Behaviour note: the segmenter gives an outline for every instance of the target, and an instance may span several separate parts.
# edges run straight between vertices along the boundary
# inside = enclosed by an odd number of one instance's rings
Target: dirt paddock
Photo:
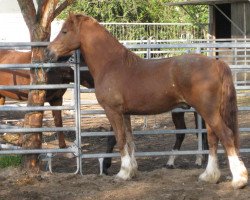
[[[100,200],[104,199],[111,200],[115,199],[122,200],[152,200],[150,199],[191,200],[201,199],[208,200],[229,199],[246,200],[250,199],[250,186],[240,190],[234,190],[231,186],[231,177],[226,156],[222,154],[219,155],[219,161],[222,174],[218,184],[209,184],[198,181],[198,175],[204,171],[205,163],[202,168],[198,168],[194,163],[196,157],[192,155],[186,156],[178,156],[174,170],[165,168],[167,157],[143,157],[137,158],[139,169],[137,177],[129,181],[119,181],[114,178],[115,174],[119,171],[120,163],[119,158],[113,159],[112,165],[109,171],[109,176],[99,175],[99,164],[97,159],[83,159],[83,169],[84,175],[73,174],[76,169],[76,159],[57,154],[52,160],[53,174],[48,172],[45,162],[41,162],[41,173],[38,175],[29,175],[17,168],[0,169],[0,199],[6,200],[25,199],[35,200],[44,199],[62,199],[69,200],[73,199]],[[147,136],[135,136],[135,142],[137,147],[137,151],[158,151],[171,150],[175,140],[175,135],[149,135]],[[82,139],[82,150],[87,153],[105,152],[106,141],[107,137],[88,137]],[[102,131],[109,130],[109,124],[106,118],[102,117],[96,118],[86,118],[82,117],[82,129],[86,131]],[[147,129],[173,129],[174,127],[169,113],[150,117],[149,116]],[[190,150],[197,149],[197,140],[195,134],[187,134],[182,147],[183,150]],[[57,147],[57,141],[55,135],[49,133],[44,135],[43,146],[47,148]],[[249,112],[239,113],[240,127],[249,127]],[[133,117],[132,124],[134,130],[142,130],[144,117]],[[245,148],[249,148],[250,142],[250,133],[241,133],[241,146]],[[16,113],[1,113],[1,119],[23,118],[23,114],[14,112]],[[190,129],[194,127],[194,122],[192,112],[185,115],[187,125]],[[250,167],[250,153],[240,154],[249,171]],[[75,139],[75,135],[71,132],[65,133],[67,141],[67,145],[71,145]],[[72,126],[73,120],[66,117],[70,114],[64,111],[64,126]],[[51,118],[50,112],[45,113],[46,118]],[[50,125],[54,123],[46,120],[45,125]],[[12,124],[16,125],[20,122],[8,122]]]

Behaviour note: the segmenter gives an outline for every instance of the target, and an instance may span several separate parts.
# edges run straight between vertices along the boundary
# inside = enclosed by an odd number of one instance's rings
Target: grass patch
[[[21,165],[22,156],[20,155],[2,155],[4,156],[0,156],[0,168],[4,168],[12,166],[16,167],[17,166]]]

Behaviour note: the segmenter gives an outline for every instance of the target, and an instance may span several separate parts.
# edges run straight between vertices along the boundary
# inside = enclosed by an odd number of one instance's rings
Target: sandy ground
[[[218,184],[210,184],[198,182],[198,175],[204,171],[205,163],[203,168],[199,168],[194,164],[195,156],[181,156],[177,158],[175,169],[166,169],[165,164],[168,157],[144,157],[138,158],[139,172],[136,178],[129,181],[116,181],[115,174],[119,171],[120,161],[118,158],[114,159],[108,176],[99,176],[99,165],[97,159],[84,159],[83,166],[84,175],[73,174],[76,169],[76,158],[67,158],[62,155],[56,155],[53,160],[52,164],[53,168],[53,174],[49,173],[46,168],[46,163],[41,161],[41,173],[38,175],[29,175],[17,168],[0,169],[0,199],[7,200],[32,199],[61,199],[84,199],[89,200],[103,199],[114,200],[112,199],[125,200],[129,199],[136,200],[166,199],[175,200],[222,199],[245,200],[250,199],[250,186],[240,190],[233,190],[230,183],[231,175],[228,167],[227,158],[223,155],[219,155],[220,165],[223,172]],[[159,151],[170,150],[174,144],[175,138],[173,135],[151,135],[147,136],[135,136],[135,142],[137,147],[137,151]],[[99,137],[97,138],[89,137],[82,139],[82,148],[84,152],[92,153],[99,152],[105,152],[106,137]],[[88,118],[84,117],[82,120],[82,129],[89,131],[100,131],[109,130],[109,124],[106,118],[102,117],[96,118]],[[148,125],[147,129],[157,128],[164,129],[173,129],[174,127],[169,114],[153,116],[148,117]],[[182,148],[184,150],[197,148],[196,135],[188,134],[185,139]],[[57,141],[54,134],[49,133],[44,135],[44,147],[57,147]],[[132,124],[134,130],[141,130],[143,126],[144,117],[133,117]],[[240,127],[249,127],[249,113],[240,113]],[[241,147],[249,147],[250,143],[250,134],[241,133]],[[23,118],[16,113],[1,113],[2,119]],[[65,133],[68,146],[76,139],[73,132]],[[193,117],[191,113],[186,115],[187,126],[190,128],[194,127]],[[250,168],[250,158],[249,154],[242,154],[242,158],[249,170]],[[69,126],[73,124],[73,119],[68,119],[69,113],[65,112],[64,126]],[[45,118],[51,118],[51,114],[46,111]],[[53,125],[52,121],[46,121],[45,125]],[[8,122],[11,124],[19,124],[15,122]],[[90,108],[90,106],[85,106],[84,109]],[[93,98],[88,96],[89,99]]]

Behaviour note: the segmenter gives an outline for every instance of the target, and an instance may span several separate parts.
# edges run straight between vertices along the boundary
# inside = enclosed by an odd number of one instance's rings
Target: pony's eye
[[[66,30],[62,30],[62,33],[65,34],[68,32]]]

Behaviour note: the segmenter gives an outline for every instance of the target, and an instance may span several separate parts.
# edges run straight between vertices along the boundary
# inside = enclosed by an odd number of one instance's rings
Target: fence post
[[[81,115],[80,106],[81,102],[80,95],[80,52],[78,49],[75,53],[75,58],[76,62],[74,70],[74,94],[75,104],[74,102],[75,108],[75,119],[76,117],[75,125],[76,143],[77,148],[78,146],[77,157],[77,171],[74,173],[78,173],[80,171],[81,175],[82,173],[82,168],[81,149]]]
[[[198,124],[197,122],[198,126],[198,151],[202,151],[202,128],[203,130],[202,123],[202,119],[200,115],[198,113],[197,116]],[[195,53],[196,53],[200,54],[201,52],[201,48],[199,47],[197,47],[195,51]]]

